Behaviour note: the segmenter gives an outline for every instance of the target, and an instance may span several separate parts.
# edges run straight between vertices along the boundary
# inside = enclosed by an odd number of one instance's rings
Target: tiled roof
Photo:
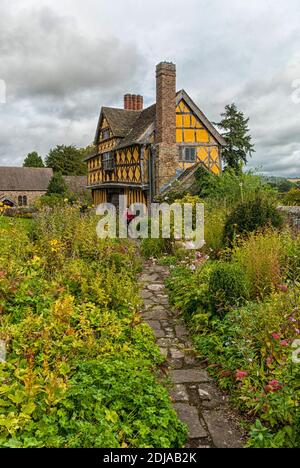
[[[103,114],[108,121],[112,131],[115,137],[125,137],[128,133],[132,129],[141,113],[141,111],[137,111],[114,108],[104,107],[102,109]]]
[[[135,122],[134,125],[125,138],[121,141],[117,147],[117,149],[129,146],[135,143],[142,143],[142,138],[145,133],[151,124],[155,122],[156,114],[156,104],[155,104],[143,110]]]
[[[0,196],[3,192],[16,191],[35,191],[46,192],[50,181],[53,176],[53,170],[50,168],[39,168],[17,167],[8,167],[0,167]],[[84,191],[87,185],[87,176],[63,176],[67,186],[72,193],[80,193]]]
[[[0,167],[0,192],[9,191],[47,191],[48,185],[53,175],[52,169],[48,168],[38,168],[16,167]]]
[[[147,132],[152,124],[155,131],[156,109],[156,104],[153,105],[141,111],[137,111],[106,107],[102,107],[98,123],[95,140],[95,144],[97,145],[102,119],[104,117],[106,118],[109,124],[115,138],[121,138],[116,148],[117,149],[129,146],[133,144],[144,143],[145,137]],[[176,101],[177,105],[183,98],[188,105],[206,128],[215,138],[220,145],[225,145],[225,142],[223,138],[205,115],[192,100],[184,90],[181,90],[176,93]],[[89,159],[94,155],[90,154],[86,159]]]

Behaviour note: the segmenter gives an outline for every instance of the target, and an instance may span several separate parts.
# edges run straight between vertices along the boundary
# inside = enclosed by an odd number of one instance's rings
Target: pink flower
[[[288,291],[288,287],[287,285],[279,284],[277,285],[277,289],[284,292]]]
[[[275,340],[279,340],[281,338],[281,334],[279,333],[272,333],[271,335]]]
[[[288,319],[290,322],[295,323],[298,321],[292,316],[291,315]]]
[[[276,380],[271,380],[270,382],[269,380],[268,386],[269,384],[270,388],[271,386],[273,391],[277,391],[282,389],[282,385]]]
[[[270,366],[271,365],[273,361],[273,357],[271,356],[269,356],[266,360],[267,367],[268,366]]]
[[[281,384],[276,380],[272,380],[270,381],[269,381],[268,385],[265,386],[264,389],[266,393],[273,393],[282,389],[283,388]]]
[[[248,376],[248,372],[239,370],[237,370],[236,373],[236,380],[242,380],[246,377]]]
[[[280,346],[284,347],[289,345],[289,342],[287,340],[283,340],[280,342]]]

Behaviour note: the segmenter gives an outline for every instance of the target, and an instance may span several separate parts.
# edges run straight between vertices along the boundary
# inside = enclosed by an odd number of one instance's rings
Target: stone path
[[[180,419],[187,424],[189,431],[189,439],[186,447],[195,448],[235,448],[242,447],[245,442],[244,435],[238,424],[239,418],[230,408],[226,397],[218,388],[205,369],[205,365],[198,361],[193,350],[186,328],[179,314],[169,305],[167,293],[164,286],[164,282],[169,273],[168,267],[155,265],[151,262],[147,262],[140,277],[142,288],[141,294],[144,301],[144,307],[142,313],[143,318],[153,330],[162,354],[166,359],[165,368],[173,384],[170,394],[175,409]]]

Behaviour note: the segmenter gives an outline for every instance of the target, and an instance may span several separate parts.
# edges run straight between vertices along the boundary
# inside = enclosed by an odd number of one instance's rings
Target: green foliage
[[[186,439],[186,428],[177,418],[165,388],[156,381],[155,367],[163,361],[151,330],[142,320],[139,314],[140,299],[135,275],[140,265],[135,245],[127,241],[99,240],[96,234],[97,217],[91,213],[82,215],[76,206],[64,206],[40,211],[30,238],[19,222],[0,223],[0,337],[7,345],[7,363],[0,363],[0,390],[1,394],[0,447],[61,447],[65,448],[90,447],[181,447]]]
[[[250,428],[248,446],[257,448],[284,447],[298,447],[300,443],[300,414],[299,407],[300,391],[299,382],[300,376],[299,365],[292,361],[293,342],[299,338],[300,322],[300,265],[299,261],[300,245],[299,237],[294,237],[289,230],[279,231],[269,229],[267,232],[253,233],[231,251],[225,251],[223,256],[227,261],[207,262],[192,270],[188,267],[173,269],[170,277],[167,282],[171,302],[183,313],[194,335],[194,340],[198,353],[209,361],[209,369],[221,387],[230,393],[232,401],[252,420],[257,420]]]
[[[199,167],[195,173],[195,178],[197,182],[198,188],[198,194],[202,197],[203,197],[207,196],[210,191],[212,186],[214,185],[216,176],[206,170],[203,166],[199,166]]]
[[[141,252],[144,258],[148,259],[154,257],[154,258],[158,258],[162,256],[167,253],[171,253],[173,252],[173,248],[172,243],[169,239],[163,239],[161,238],[157,239],[153,239],[149,237],[150,238],[144,239],[141,242]]]
[[[201,266],[194,271],[187,267],[179,267],[173,270],[171,276],[165,281],[169,289],[170,302],[188,316],[195,314],[206,312],[210,310],[210,303],[208,281],[211,271],[212,266],[208,263],[202,266]]]
[[[23,167],[30,167],[41,168],[45,167],[44,164],[43,160],[41,156],[39,156],[37,152],[31,152],[33,153],[29,153],[25,159],[23,165]]]
[[[223,136],[226,142],[226,146],[222,150],[222,158],[228,167],[232,168],[237,173],[241,171],[241,165],[247,163],[247,157],[252,155],[254,151],[254,146],[251,142],[251,137],[249,133],[249,128],[248,126],[249,118],[245,118],[244,114],[238,110],[234,103],[230,105],[226,105],[225,112],[221,114],[222,118],[220,122],[215,124],[223,130]]]
[[[212,176],[207,179],[209,183],[202,190],[202,196],[209,200],[211,204],[222,206],[227,206],[231,208],[236,204],[241,203],[239,202],[250,200],[254,198],[258,195],[266,194],[270,199],[275,198],[276,193],[266,182],[263,178],[250,172],[236,174],[232,169],[228,169],[219,176]]]
[[[87,172],[87,166],[84,160],[84,155],[82,151],[74,146],[59,145],[54,148],[52,148],[46,158],[46,166],[52,168],[55,172],[59,172],[63,175],[76,175],[74,176],[85,175]]]
[[[283,243],[285,238],[285,234],[282,235],[278,232],[271,229],[265,232],[252,233],[249,238],[239,244],[234,250],[232,254],[232,261],[241,267],[245,273],[250,287],[250,294],[253,299],[263,297],[268,295],[275,290],[276,286],[280,284],[282,279],[282,273],[288,264],[284,256],[283,247]]]
[[[236,206],[227,218],[224,230],[224,238],[229,244],[233,244],[236,239],[241,236],[244,236],[260,228],[271,226],[278,228],[282,226],[283,222],[282,216],[277,209],[273,202],[265,197],[257,196],[256,198],[248,201],[242,202]]]
[[[48,186],[47,193],[46,195],[49,196],[53,195],[58,195],[63,196],[67,194],[67,186],[65,181],[61,173],[62,172],[56,172],[51,179]]]
[[[222,316],[233,307],[236,307],[244,303],[249,297],[249,285],[247,281],[247,278],[243,270],[238,264],[222,262],[218,262],[214,266],[211,272],[209,280],[208,291],[214,312]]]
[[[292,188],[285,196],[282,200],[282,204],[284,205],[291,206],[300,206],[300,189],[298,188]]]

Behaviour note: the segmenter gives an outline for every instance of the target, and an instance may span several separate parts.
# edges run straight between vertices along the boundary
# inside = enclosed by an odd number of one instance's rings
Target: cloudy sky
[[[122,107],[123,94],[130,92],[144,94],[146,105],[155,101],[155,65],[162,60],[174,61],[177,65],[178,89],[184,88],[212,121],[217,121],[225,105],[234,102],[250,119],[250,126],[256,150],[248,166],[272,175],[300,176],[300,0],[226,0],[112,0],[0,0],[0,165],[20,165],[28,152],[35,150],[45,157],[51,147],[60,144],[88,145],[93,139],[100,107],[104,105]],[[2,102],[6,85],[6,103]]]

